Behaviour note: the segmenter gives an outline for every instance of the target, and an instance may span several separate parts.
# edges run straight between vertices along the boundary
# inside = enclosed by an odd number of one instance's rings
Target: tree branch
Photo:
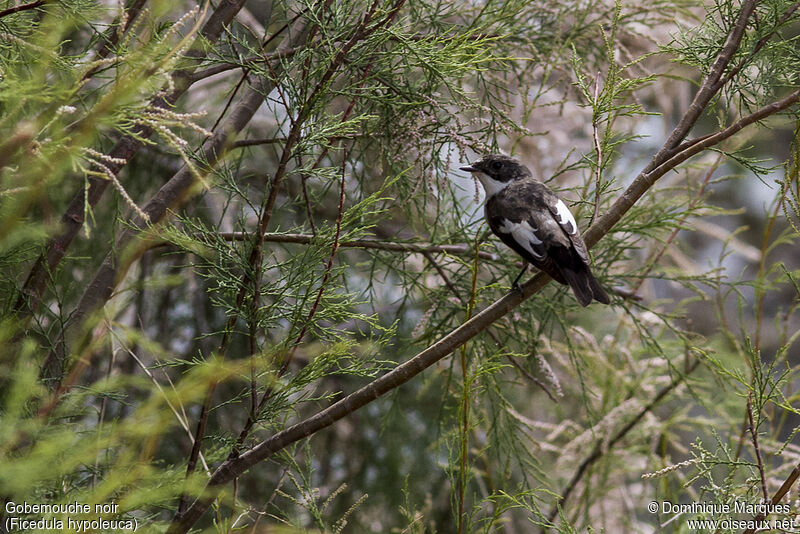
[[[37,0],[26,4],[24,4],[10,8],[5,9],[0,12],[0,18],[2,18],[15,13],[24,11],[34,9],[41,6],[45,4],[49,0]]]
[[[190,78],[193,83],[200,80],[228,71],[238,69],[252,69],[251,65],[262,64],[278,59],[283,59],[288,58],[295,54],[300,48],[296,47],[294,48],[272,52],[256,57],[246,58],[238,62],[230,62],[220,63],[191,74]]]
[[[703,137],[701,142],[696,143],[677,153],[649,172],[643,171],[617,200],[606,214],[584,233],[584,239],[588,246],[592,246],[616,224],[622,217],[649,188],[662,176],[691,157],[710,147],[715,145],[737,133],[745,127],[786,109],[799,101],[800,97],[800,90],[796,90],[780,100],[767,105],[755,112],[738,120],[733,124],[715,134]]]
[[[643,172],[648,172],[660,165],[671,156],[681,142],[688,134],[713,97],[723,85],[720,81],[725,70],[729,64],[743,37],[747,23],[754,10],[756,2],[755,0],[745,0],[740,11],[738,20],[733,28],[729,33],[723,46],[688,109],[663,146]]]
[[[131,264],[145,248],[149,248],[145,240],[136,241],[140,234],[139,228],[146,228],[148,224],[137,217],[131,224],[131,228],[122,233],[98,270],[82,296],[77,307],[66,326],[62,330],[61,338],[66,339],[66,331],[78,325],[93,312],[101,307],[110,297],[116,285]],[[250,87],[226,120],[202,146],[203,158],[211,169],[224,156],[229,147],[231,139],[245,127],[263,101],[263,95],[270,92],[270,87]],[[155,224],[164,218],[170,208],[186,199],[196,182],[195,178],[187,166],[184,166],[166,183],[158,191],[143,209],[149,218],[150,224]],[[52,376],[57,383],[60,368],[64,355],[51,350],[46,362],[46,368],[53,372]],[[275,84],[268,80],[263,85]],[[302,35],[303,31],[298,31],[296,35]],[[287,44],[294,40],[287,38]]]
[[[383,241],[368,239],[348,240],[339,242],[339,248],[354,248],[373,249],[397,252],[428,253],[445,253],[457,255],[472,256],[474,252],[473,248],[466,244],[450,244],[410,243]],[[310,243],[316,238],[313,234],[264,233],[261,241],[268,242],[306,244]],[[245,232],[223,232],[218,234],[222,239],[230,241],[244,241],[252,239],[252,234]],[[479,250],[478,254],[481,258],[493,261],[499,261],[499,255]]]
[[[120,36],[124,35],[136,21],[142,10],[145,4],[149,0],[128,0],[124,8],[126,16],[125,24],[120,33],[117,26],[120,22],[118,17],[101,37],[101,43],[95,57],[95,61],[105,59],[111,53],[113,49],[118,43]],[[83,75],[85,81],[95,75],[102,67],[98,64]]]

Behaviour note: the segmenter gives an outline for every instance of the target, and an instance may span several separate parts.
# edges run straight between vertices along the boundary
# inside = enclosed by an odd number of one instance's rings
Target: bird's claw
[[[524,297],[524,292],[521,286],[518,282],[514,281],[512,285],[511,289],[516,292],[522,297]]]

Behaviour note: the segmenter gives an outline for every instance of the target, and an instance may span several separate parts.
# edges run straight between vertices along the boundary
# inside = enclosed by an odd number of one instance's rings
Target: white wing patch
[[[538,245],[543,243],[535,234],[535,230],[528,222],[524,221],[516,223],[506,219],[503,219],[502,225],[497,228],[501,233],[511,234],[515,241],[537,259],[542,259],[546,256],[535,251],[532,245]]]
[[[568,231],[569,235],[574,235],[577,231],[578,228],[575,220],[569,209],[561,199],[558,200],[555,206],[556,212],[558,217],[558,221],[562,226],[568,223],[572,226]]]

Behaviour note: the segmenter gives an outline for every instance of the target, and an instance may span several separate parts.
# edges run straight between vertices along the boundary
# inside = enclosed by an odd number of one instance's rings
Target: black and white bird
[[[533,176],[529,169],[517,160],[508,156],[492,154],[460,169],[474,174],[480,181],[486,193],[485,206],[485,215],[492,232],[526,261],[543,271],[562,284],[569,285],[581,306],[586,306],[594,299],[606,305],[611,301],[591,271],[590,261],[586,246],[580,235],[576,221],[567,206],[544,184]],[[527,264],[512,285],[518,289],[517,283],[527,268]]]

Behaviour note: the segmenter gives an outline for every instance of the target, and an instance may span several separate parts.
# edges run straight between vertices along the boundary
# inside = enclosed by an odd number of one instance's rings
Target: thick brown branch
[[[688,109],[663,146],[643,172],[648,172],[662,164],[672,155],[676,148],[689,133],[714,96],[722,86],[720,82],[724,72],[741,42],[749,19],[755,8],[756,0],[745,0],[743,4],[736,23],[728,35],[724,44]]]
[[[262,145],[273,144],[286,143],[287,139],[286,137],[272,137],[270,138],[258,138],[238,140],[232,146],[232,148],[239,148]],[[339,136],[332,136],[328,139],[331,142],[349,139],[353,139],[367,137],[363,134],[353,134],[355,135]]]
[[[36,1],[5,9],[0,12],[0,18],[2,18],[15,13],[24,11],[34,9],[41,6],[45,4],[48,0],[36,0]]]

